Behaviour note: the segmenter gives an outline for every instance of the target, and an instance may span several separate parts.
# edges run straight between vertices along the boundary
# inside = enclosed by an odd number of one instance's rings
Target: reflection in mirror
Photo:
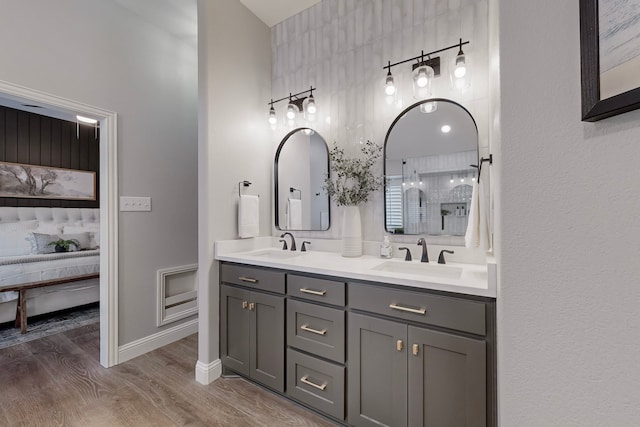
[[[478,164],[478,134],[476,124],[470,113],[460,105],[447,99],[431,99],[414,104],[399,115],[389,129],[385,142],[385,176],[389,179],[385,191],[385,227],[388,232],[399,234],[447,235],[462,236],[466,231],[473,186],[477,176],[477,169],[471,166]]]
[[[310,128],[300,128],[294,130],[284,137],[276,153],[274,169],[275,175],[275,227],[280,230],[312,230],[321,231],[328,230],[330,225],[329,197],[322,189],[325,178],[329,172],[329,161],[327,144],[323,137]]]

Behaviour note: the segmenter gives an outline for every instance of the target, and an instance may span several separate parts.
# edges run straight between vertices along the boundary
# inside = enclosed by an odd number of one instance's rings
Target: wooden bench
[[[89,274],[42,281],[31,282],[0,288],[0,292],[15,291],[19,292],[19,296],[16,309],[15,328],[20,327],[22,335],[27,332],[27,314],[26,291],[32,289],[50,286],[74,282],[97,278],[101,275],[98,273]]]

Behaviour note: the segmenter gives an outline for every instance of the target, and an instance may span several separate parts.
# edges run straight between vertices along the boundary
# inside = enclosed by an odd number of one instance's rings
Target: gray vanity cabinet
[[[349,283],[349,301],[352,309],[372,312],[375,316],[350,312],[348,319],[348,422],[354,426],[430,426],[486,427],[487,423],[487,343],[485,337],[485,304],[481,302],[355,283]],[[436,325],[462,331],[473,330],[479,337],[469,337],[467,332],[452,332],[430,329],[425,325]],[[397,319],[381,319],[379,315],[392,316]]]
[[[368,427],[390,426],[395,427],[407,426],[407,326],[401,323],[353,313],[348,313],[348,359],[349,363],[348,376],[348,420],[350,425]]]
[[[224,367],[246,376],[280,392],[284,392],[284,359],[285,355],[284,322],[284,297],[234,286],[222,284],[220,288],[220,332],[221,360]],[[238,277],[257,281],[246,282],[254,285],[259,284],[260,280],[254,277],[262,277],[262,273],[272,273],[265,270],[244,268]],[[222,265],[222,277],[229,273],[228,266]],[[235,274],[236,266],[232,266]],[[284,285],[284,275],[281,281]]]

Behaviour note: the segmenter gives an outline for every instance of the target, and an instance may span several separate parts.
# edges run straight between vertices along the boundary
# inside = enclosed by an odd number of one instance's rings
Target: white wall
[[[416,102],[410,89],[411,64],[394,67],[392,71],[400,90],[401,107],[387,106],[383,90],[386,73],[382,68],[389,61],[396,62],[457,43],[460,37],[471,42],[464,50],[474,62],[471,90],[462,95],[450,88],[448,72],[449,61],[458,53],[455,49],[442,55],[442,75],[434,80],[434,96],[453,99],[468,108],[477,122],[481,148],[488,145],[489,118],[488,63],[488,0],[450,0],[440,1],[384,0],[366,1],[344,0],[324,0],[316,5],[276,25],[272,30],[273,72],[272,94],[275,99],[307,89],[312,85],[318,89],[314,93],[319,109],[319,121],[313,125],[330,145],[335,141],[350,154],[359,154],[357,139],[363,137],[383,145],[387,131],[393,120],[404,108]],[[384,192],[378,191],[365,209],[361,209],[364,239],[381,241],[384,233]],[[330,231],[297,233],[303,236],[322,238],[341,238],[341,212],[334,205],[331,216],[332,222]],[[287,131],[281,130],[273,133],[274,148]],[[392,240],[415,242],[415,237],[392,236]],[[281,112],[287,102],[281,102],[275,106]],[[332,124],[326,125],[325,116],[330,116]],[[382,174],[382,161],[378,171]]]
[[[579,2],[550,0],[510,0],[500,2],[500,36],[502,141],[500,197],[501,250],[499,256],[499,351],[500,420],[502,426],[633,426],[640,420],[639,394],[640,374],[640,319],[638,307],[640,300],[640,227],[637,220],[640,209],[640,180],[636,177],[640,158],[640,110],[594,123],[581,123]]]
[[[144,22],[137,16],[111,1],[97,0],[22,0],[2,2],[0,18],[0,39],[7,41],[0,44],[0,80],[118,112],[119,191],[121,195],[151,196],[153,209],[151,213],[121,213],[119,236],[119,344],[125,344],[163,330],[155,326],[156,306],[156,269],[194,263],[197,256],[196,200],[197,196],[197,103],[197,57],[195,48],[178,41],[167,33]]]
[[[199,363],[208,365],[219,358],[219,296],[218,263],[213,260],[214,241],[237,238],[237,215],[238,181],[247,180],[254,184],[243,190],[250,194],[260,194],[260,235],[270,235],[272,222],[271,207],[273,153],[266,120],[271,88],[270,76],[271,58],[269,28],[237,0],[198,0],[199,44],[199,133],[198,137],[199,197],[198,217],[199,233],[199,292],[203,302],[199,318]]]

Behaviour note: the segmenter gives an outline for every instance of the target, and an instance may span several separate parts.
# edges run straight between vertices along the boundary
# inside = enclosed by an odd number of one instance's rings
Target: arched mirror
[[[329,229],[330,223],[329,196],[322,190],[325,178],[329,172],[329,163],[328,148],[325,139],[311,128],[300,128],[294,130],[285,136],[277,149],[274,168],[275,176],[275,225],[278,230],[324,231]]]
[[[387,133],[384,148],[385,152],[384,173],[388,180],[385,190],[385,227],[388,232],[399,234],[446,235],[463,236],[466,231],[473,185],[477,177],[477,169],[470,165],[478,165],[478,133],[475,121],[469,112],[458,103],[445,99],[429,99],[415,104],[406,109],[394,120]]]

